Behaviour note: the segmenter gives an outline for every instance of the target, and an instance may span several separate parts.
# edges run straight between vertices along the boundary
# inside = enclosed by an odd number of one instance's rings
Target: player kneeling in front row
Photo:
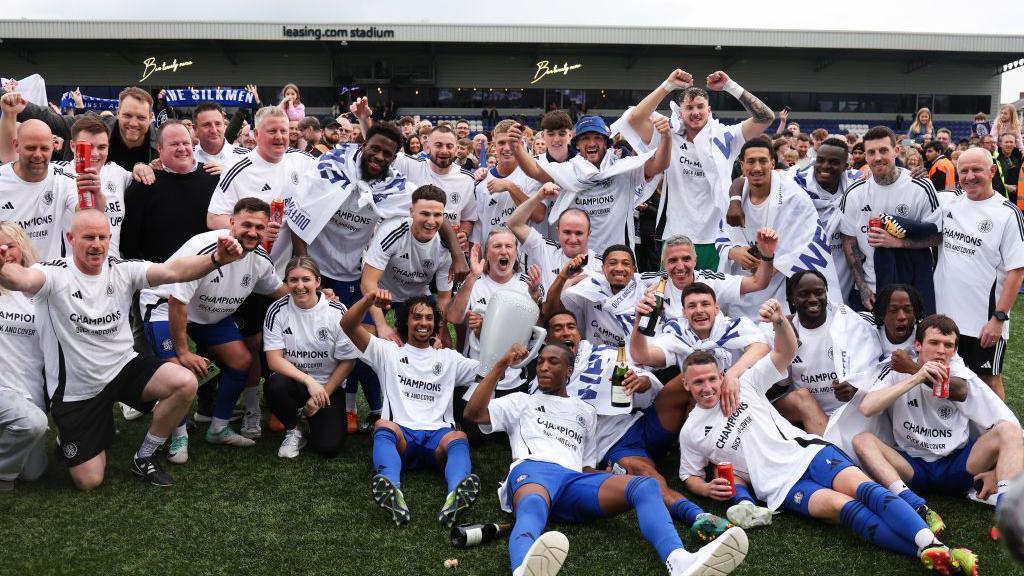
[[[174,480],[151,458],[185,414],[195,395],[198,381],[186,368],[136,354],[128,318],[133,292],[152,286],[191,281],[243,257],[242,248],[233,237],[219,237],[208,253],[159,264],[143,261],[126,261],[106,257],[111,233],[107,217],[99,210],[89,209],[75,214],[68,237],[74,255],[27,268],[6,261],[7,245],[0,246],[0,286],[34,296],[43,344],[51,412],[58,429],[60,452],[78,489],[91,490],[103,483],[107,450],[115,435],[112,407],[118,400],[144,412],[154,410],[151,427],[131,463],[132,472],[157,486],[171,486]]]
[[[663,500],[655,478],[603,473],[583,473],[583,467],[596,465],[597,410],[576,396],[568,396],[566,388],[575,362],[574,353],[565,346],[557,343],[544,345],[537,360],[538,394],[515,393],[491,400],[495,387],[509,366],[527,355],[525,348],[516,344],[495,366],[477,387],[464,411],[465,419],[477,422],[483,430],[508,432],[515,462],[498,492],[503,510],[515,513],[515,524],[510,535],[509,548],[513,576],[552,576],[559,572],[568,552],[568,540],[559,532],[542,533],[549,517],[559,522],[585,522],[616,515],[635,507],[642,534],[655,548],[672,576],[728,574],[744,560],[749,545],[742,528],[731,528],[695,553],[686,552]]]
[[[402,470],[422,467],[443,468],[449,492],[437,520],[446,527],[451,527],[461,513],[476,501],[480,487],[479,477],[472,473],[467,435],[454,429],[452,402],[455,386],[467,386],[473,382],[480,363],[466,358],[454,350],[432,347],[440,330],[441,312],[430,296],[415,296],[408,299],[396,318],[396,331],[405,341],[402,346],[369,333],[360,323],[372,306],[377,306],[382,314],[391,304],[391,295],[387,290],[377,289],[364,295],[342,318],[341,327],[380,379],[384,394],[384,412],[374,425],[372,457],[376,473],[372,481],[373,496],[378,505],[388,511],[393,521],[400,526],[407,524],[411,516],[401,489],[400,474]]]
[[[758,496],[773,510],[783,507],[790,511],[848,526],[871,543],[906,555],[919,557],[925,566],[945,575],[957,573],[974,574],[975,558],[968,549],[949,549],[939,542],[927,525],[909,505],[887,489],[873,481],[840,450],[820,437],[800,430],[784,419],[764,396],[772,385],[785,377],[798,345],[793,327],[783,315],[778,300],[770,299],[761,308],[762,320],[772,323],[775,334],[774,350],[741,376],[739,408],[726,418],[719,408],[723,377],[713,354],[699,350],[686,358],[682,370],[685,384],[697,403],[680,432],[680,477],[691,492],[720,500],[728,499],[730,495],[726,480],[719,478],[708,484],[704,478],[704,467],[709,463],[732,463],[735,475],[747,482]]]
[[[944,527],[944,523],[916,492],[932,491],[962,495],[971,489],[975,481],[995,470],[997,509],[1009,487],[1009,480],[1022,471],[1024,452],[1021,426],[1013,414],[980,378],[959,365],[949,363],[956,352],[960,334],[955,322],[945,315],[932,315],[921,321],[916,332],[914,346],[921,367],[913,376],[884,369],[860,404],[860,413],[870,418],[888,411],[892,425],[884,434],[893,438],[895,447],[869,432],[862,432],[853,437],[853,445],[864,467],[880,482],[886,485],[923,516],[936,533]],[[985,431],[979,437],[971,438],[971,428]],[[984,499],[992,492],[989,486],[978,495]]]
[[[308,442],[298,426],[299,415],[306,416],[310,431],[309,438],[312,450],[327,458],[335,456],[341,451],[347,431],[344,380],[351,373],[359,354],[341,328],[340,322],[347,309],[343,304],[331,301],[320,292],[322,275],[316,262],[308,256],[298,256],[288,263],[285,275],[290,294],[273,303],[269,308],[264,325],[264,345],[271,374],[263,389],[271,411],[284,425],[286,433],[278,452],[278,457],[294,459]]]

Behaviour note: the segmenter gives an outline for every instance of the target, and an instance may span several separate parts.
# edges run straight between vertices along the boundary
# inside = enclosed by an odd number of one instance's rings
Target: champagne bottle
[[[610,380],[611,388],[611,403],[613,407],[620,408],[630,407],[632,403],[630,396],[626,392],[623,383],[625,377],[628,370],[625,357],[625,350],[624,345],[620,345],[618,349],[616,363]]]
[[[656,302],[652,311],[648,314],[641,317],[638,323],[638,329],[641,334],[649,337],[653,337],[663,310],[665,294],[665,290],[667,279],[663,277],[659,281],[655,290],[655,296]]]
[[[511,524],[486,523],[481,524],[470,524],[454,525],[451,530],[450,537],[451,544],[456,548],[463,549],[476,546],[480,544],[494,540],[500,536],[505,535],[511,530]]]

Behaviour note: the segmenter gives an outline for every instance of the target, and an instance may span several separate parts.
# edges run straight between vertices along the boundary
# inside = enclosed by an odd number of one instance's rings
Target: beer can
[[[716,467],[716,477],[728,480],[731,488],[731,495],[734,496],[736,494],[734,473],[732,464],[728,462],[721,462]]]
[[[950,368],[948,363],[945,368],[945,377],[941,383],[933,386],[933,396],[940,398],[949,398],[949,390]]]
[[[78,190],[78,205],[79,209],[87,209],[96,208],[95,196],[93,192],[88,191],[84,191]]]
[[[869,232],[871,228],[877,228],[882,229],[884,224],[882,219],[879,217],[871,217],[868,222]]]
[[[75,141],[74,145],[75,163],[75,169],[77,174],[81,174],[87,169],[91,167],[92,146],[90,142],[82,141]]]
[[[279,224],[283,224],[285,204],[285,200],[278,198],[273,198],[270,203],[270,221],[275,222]],[[263,241],[263,247],[267,252],[271,252],[273,248],[273,242],[269,241]]]

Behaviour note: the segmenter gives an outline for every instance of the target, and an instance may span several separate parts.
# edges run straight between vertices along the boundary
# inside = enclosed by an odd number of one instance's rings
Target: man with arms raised
[[[475,189],[478,220],[474,227],[474,242],[483,244],[492,229],[504,227],[513,211],[535,193],[540,184],[526,175],[517,164],[512,149],[512,143],[508,132],[515,125],[515,121],[506,119],[498,123],[492,132],[497,160],[497,164],[491,169],[484,171],[484,177],[477,184]],[[529,215],[530,224],[544,222],[547,208],[541,203],[535,203]]]
[[[549,518],[561,522],[584,523],[616,515],[635,508],[642,535],[655,547],[671,576],[725,574],[732,572],[746,556],[748,541],[742,528],[731,528],[694,554],[686,551],[663,502],[655,478],[589,472],[597,463],[596,445],[597,415],[594,407],[566,391],[575,361],[573,353],[561,343],[543,346],[537,360],[538,393],[518,393],[492,400],[495,386],[510,365],[527,354],[522,346],[514,345],[481,382],[465,408],[464,415],[486,430],[508,432],[514,461],[498,492],[502,510],[515,513],[515,524],[509,536],[509,556],[513,576],[553,576],[559,572],[568,552],[568,539],[558,531],[543,532]]]
[[[693,86],[693,76],[678,68],[657,88],[632,109],[613,125],[639,153],[657,147],[662,136],[655,131],[655,111],[666,96],[677,90],[682,90],[679,100],[672,103],[671,158],[662,191],[659,221],[664,217],[663,238],[678,234],[687,235],[695,243],[697,254],[697,269],[718,269],[718,256],[714,247],[720,221],[725,213],[733,163],[739,155],[740,147],[748,140],[762,133],[775,119],[771,109],[720,70],[710,74],[706,80],[707,90],[726,91],[740,101],[751,117],[739,124],[727,127],[713,117],[706,90]]]
[[[51,413],[58,428],[60,451],[77,488],[89,491],[103,483],[107,450],[115,435],[111,406],[119,400],[137,409],[149,412],[158,400],[150,430],[131,462],[132,472],[157,486],[171,486],[173,481],[152,456],[188,410],[196,391],[197,380],[187,369],[138,354],[132,350],[132,337],[127,322],[134,290],[170,283],[191,281],[240,258],[243,253],[237,241],[224,235],[209,253],[181,259],[171,264],[158,264],[142,261],[123,261],[106,256],[110,236],[108,219],[97,209],[76,213],[68,237],[73,256],[51,261],[27,269],[5,261],[6,246],[0,246],[0,285],[35,297],[43,338]]]
[[[793,426],[775,411],[765,396],[766,391],[785,376],[797,348],[797,338],[778,301],[769,299],[762,307],[762,321],[771,322],[775,332],[774,349],[740,378],[740,401],[736,410],[725,416],[719,406],[722,392],[723,376],[713,353],[698,351],[687,357],[683,366],[684,384],[697,403],[680,432],[680,477],[691,492],[718,500],[730,500],[734,495],[728,479],[718,477],[708,483],[703,472],[708,464],[731,463],[736,477],[736,495],[751,500],[749,492],[738,488],[746,483],[773,511],[781,507],[802,515],[843,524],[871,543],[908,556],[920,558],[925,566],[944,575],[973,573],[974,555],[967,549],[951,549],[942,544],[912,508],[884,487],[873,481],[834,446]]]

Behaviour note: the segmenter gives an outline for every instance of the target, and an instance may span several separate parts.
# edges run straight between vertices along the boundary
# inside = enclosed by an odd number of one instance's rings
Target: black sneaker
[[[133,457],[130,469],[134,474],[147,481],[154,486],[168,487],[174,484],[173,478],[163,470],[157,462],[152,458],[140,458],[136,456]]]

